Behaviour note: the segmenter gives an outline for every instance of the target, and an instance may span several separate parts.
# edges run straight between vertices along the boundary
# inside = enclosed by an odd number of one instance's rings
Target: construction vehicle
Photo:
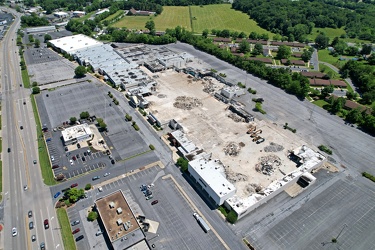
[[[256,126],[250,125],[249,130],[248,128],[247,134],[249,134],[254,133],[252,132],[256,130]]]
[[[252,141],[255,142],[263,137],[257,136],[255,138],[254,137]]]
[[[251,134],[250,137],[252,137],[252,138],[257,136],[257,135],[262,133],[262,130],[260,129],[256,131]]]

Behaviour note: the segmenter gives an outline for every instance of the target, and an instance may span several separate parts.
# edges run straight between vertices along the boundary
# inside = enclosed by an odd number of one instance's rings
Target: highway
[[[21,73],[19,65],[18,47],[16,45],[16,33],[20,25],[20,19],[18,15],[0,45],[2,53],[1,63],[2,95],[2,126],[3,148],[2,156],[3,160],[3,184],[4,230],[2,234],[4,249],[40,249],[40,243],[45,241],[46,249],[63,249],[59,228],[49,189],[43,182],[38,158],[36,124],[34,119],[30,97],[30,89],[23,88]],[[11,231],[13,227],[17,227],[18,235],[13,238]],[[43,223],[45,219],[49,219],[49,229],[44,229]],[[29,222],[34,221],[34,228],[29,230]],[[36,234],[36,242],[31,242],[31,236]],[[28,218],[28,210],[32,210],[33,214],[31,218]],[[28,189],[23,188],[26,184]],[[37,160],[35,165],[33,160]]]

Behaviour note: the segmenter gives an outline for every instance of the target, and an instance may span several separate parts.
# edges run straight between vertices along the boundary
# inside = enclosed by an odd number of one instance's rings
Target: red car
[[[155,200],[151,202],[151,205],[154,205],[158,203],[158,200]]]
[[[75,161],[76,160],[76,156],[74,156],[71,158]]]
[[[77,184],[79,183],[75,183],[71,185],[71,188],[73,188],[79,185]]]
[[[45,219],[44,221],[44,225],[45,229],[48,229],[49,227],[49,223],[48,219]]]
[[[73,232],[72,230],[72,234],[76,234],[76,233],[80,232],[80,228],[75,229]]]
[[[59,168],[59,165],[53,165],[52,168],[53,169]]]

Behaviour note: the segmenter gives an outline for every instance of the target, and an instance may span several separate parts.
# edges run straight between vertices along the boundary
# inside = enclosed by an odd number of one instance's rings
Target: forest
[[[290,37],[291,36],[301,42],[305,42],[307,34],[310,34],[313,28],[339,28],[344,27],[348,37],[366,40],[375,41],[375,9],[373,4],[361,3],[353,4],[351,9],[334,5],[337,1],[330,0],[326,1],[321,0],[313,1],[303,0],[299,1],[281,0],[266,1],[260,0],[255,0],[251,1],[245,0],[234,0],[232,7],[248,14],[253,19],[263,28],[275,33]]]

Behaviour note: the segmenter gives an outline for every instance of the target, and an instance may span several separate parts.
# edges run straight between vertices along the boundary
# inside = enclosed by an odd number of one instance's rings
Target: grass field
[[[67,214],[66,210],[62,208],[58,208],[57,210],[56,208],[58,220],[60,225],[62,238],[64,245],[64,249],[67,249],[72,250],[76,249],[76,246],[73,235],[72,234],[69,220]]]
[[[330,76],[331,79],[340,79],[340,74],[334,71],[329,67],[325,65],[320,63],[319,66],[320,71]]]
[[[261,34],[266,32],[271,38],[273,34],[259,27],[255,21],[250,19],[249,16],[239,11],[232,10],[230,4],[215,4],[217,5],[193,6],[190,7],[191,10],[193,27],[191,27],[189,7],[185,6],[164,6],[162,14],[156,17],[152,16],[148,17],[136,16],[127,16],[120,20],[120,21],[113,24],[114,27],[124,27],[132,29],[145,29],[145,23],[149,20],[154,20],[156,29],[158,31],[163,31],[168,28],[174,28],[179,25],[187,30],[196,32],[197,33],[201,33],[204,29],[208,29],[210,31],[213,29],[227,29],[231,31],[236,31],[240,32],[242,31],[248,34],[253,31]]]
[[[121,13],[124,13],[124,10],[118,10],[117,12],[109,16],[103,20],[101,21],[110,20]]]
[[[205,5],[201,7],[199,6],[191,6],[191,10],[193,19],[193,26],[194,32],[201,33],[204,29],[208,29],[210,31],[213,29],[227,29],[231,31],[236,31],[240,32],[242,31],[248,34],[253,31],[261,34],[264,33],[270,34],[271,38],[273,34],[258,26],[254,20],[250,19],[248,15],[239,11],[232,9],[230,4],[217,4],[215,5]]]
[[[26,88],[30,88],[30,80],[29,78],[27,69],[23,70],[21,70],[21,73],[24,87]]]
[[[323,100],[316,100],[318,101],[314,101],[313,103],[318,106],[322,108],[324,108],[325,105],[329,105],[329,103]]]
[[[324,32],[330,39],[330,43],[336,37],[340,37],[341,35],[346,33],[344,29],[344,28],[337,29],[329,28],[313,28],[312,34],[308,35],[308,39],[315,40],[316,36],[321,32]]]
[[[35,98],[32,94],[31,97],[31,101],[32,105],[37,128],[37,137],[39,153],[39,162],[41,167],[42,175],[45,184],[48,185],[53,185],[57,183],[54,177],[49,158],[45,141],[43,136],[41,124],[36,103]]]
[[[340,68],[347,62],[345,61],[341,61],[340,62],[339,57],[335,57],[331,55],[330,55],[328,50],[319,50],[318,53],[318,57],[319,61],[327,62],[328,63],[333,65],[338,68]]]
[[[119,21],[113,24],[114,27],[125,27],[131,29],[145,29],[145,25],[147,21],[152,20],[155,22],[155,29],[158,31],[164,31],[168,28],[174,28],[179,25],[190,31],[191,29],[189,14],[189,8],[186,6],[164,6],[162,14],[157,16],[158,17],[152,16],[126,16]]]

